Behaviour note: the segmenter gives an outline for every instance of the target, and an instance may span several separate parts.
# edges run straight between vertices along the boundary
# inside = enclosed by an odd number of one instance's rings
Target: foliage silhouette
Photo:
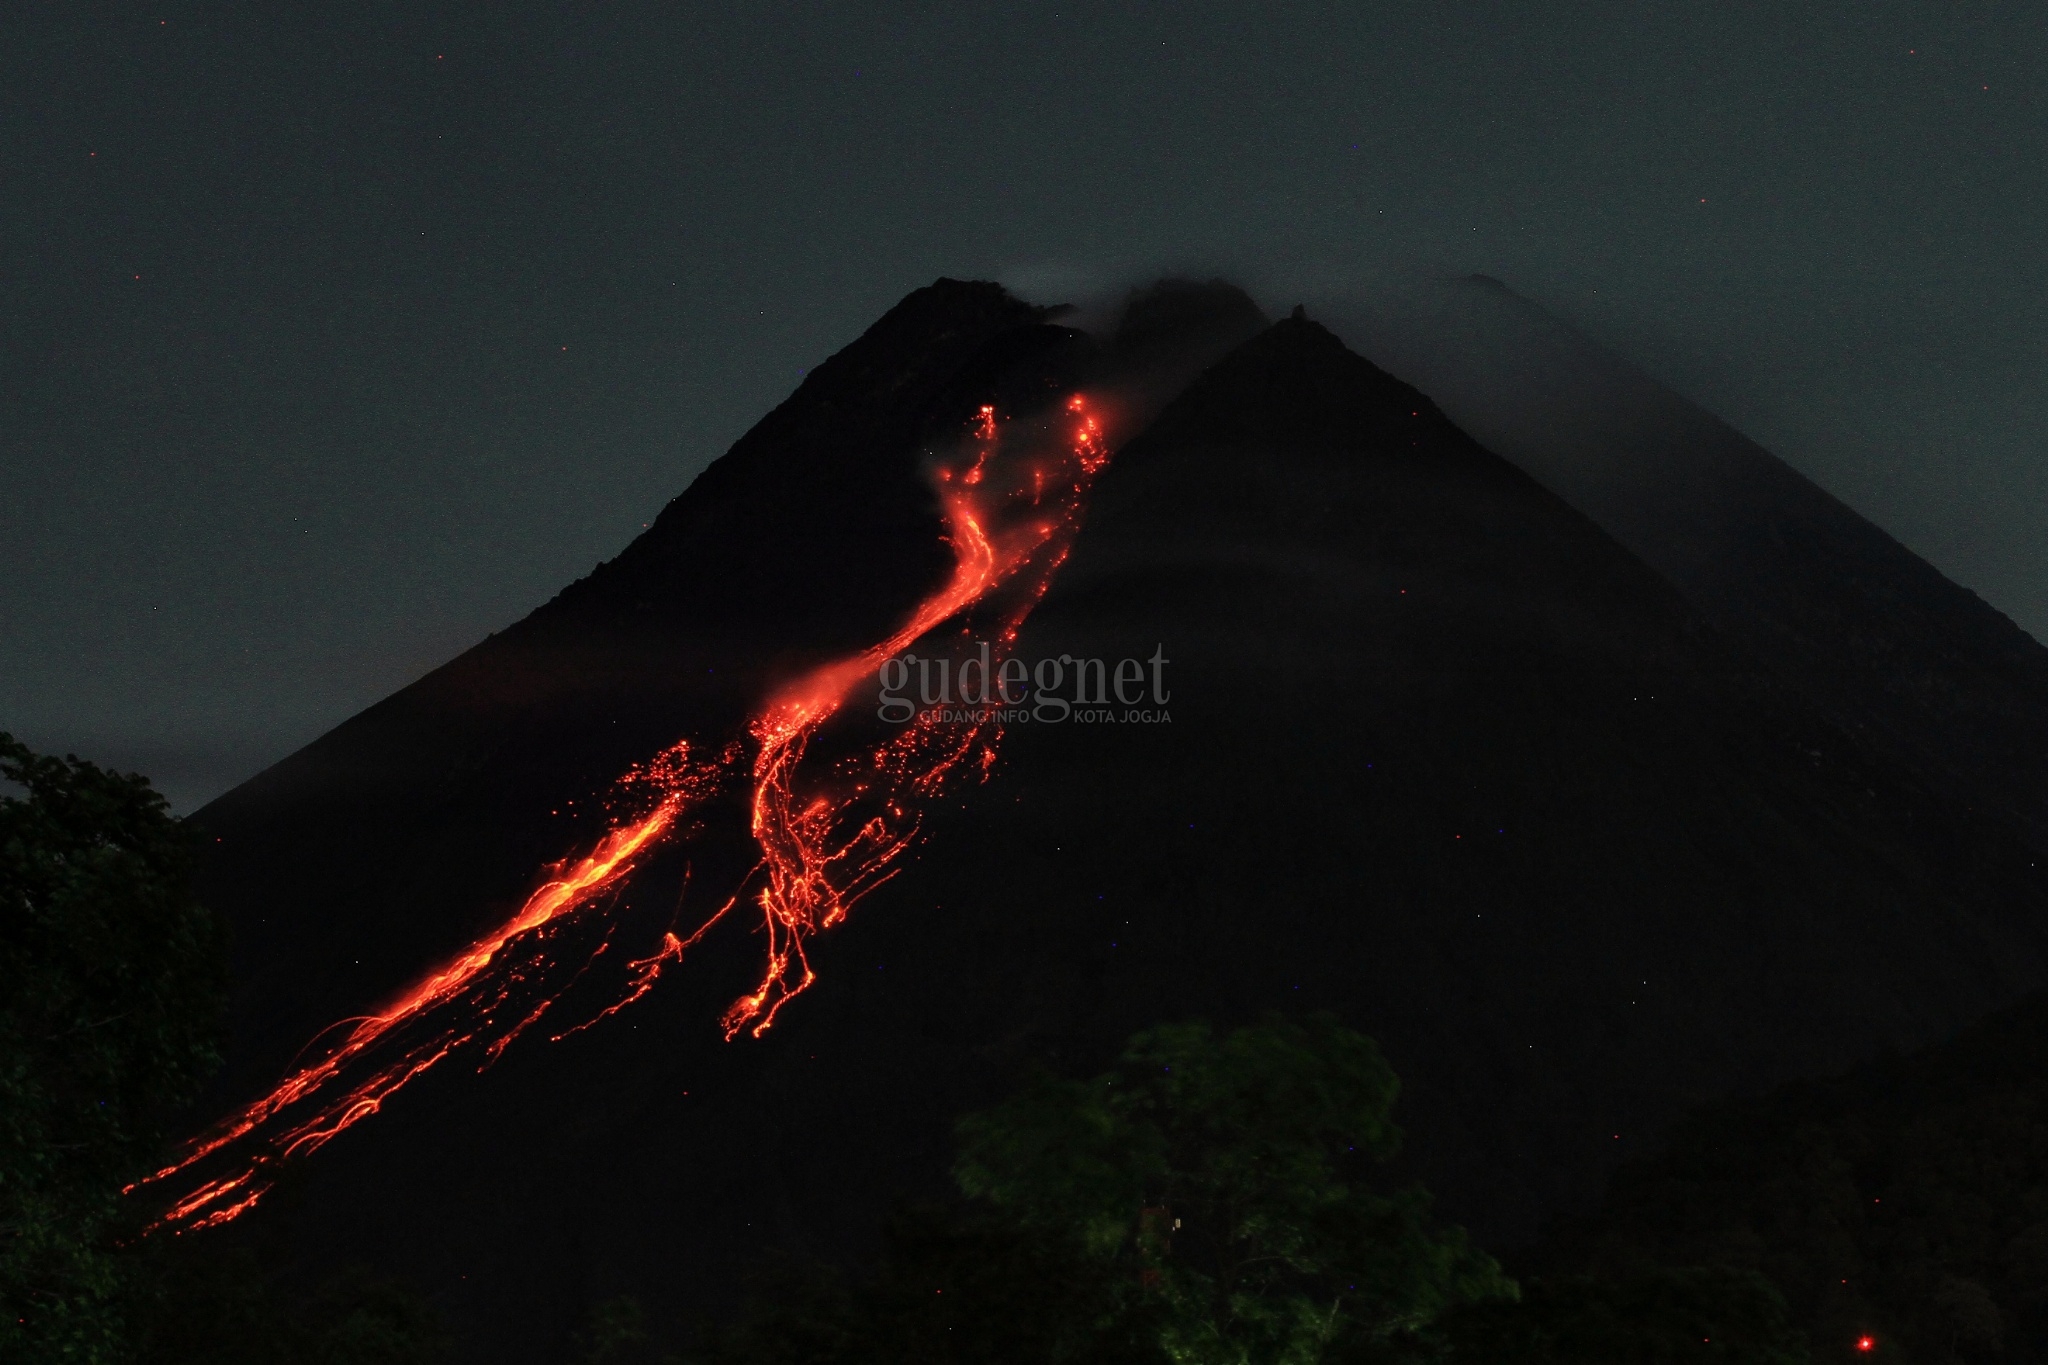
[[[704,1358],[714,1362],[1086,1362],[1090,1365],[1311,1365],[1338,1348],[1357,1350],[1405,1339],[1452,1305],[1513,1296],[1513,1284],[1456,1229],[1435,1221],[1419,1187],[1381,1191],[1372,1178],[1400,1143],[1391,1115],[1399,1084],[1373,1042],[1321,1017],[1302,1022],[1279,1019],[1221,1034],[1204,1024],[1167,1025],[1136,1035],[1108,1073],[1081,1082],[1035,1073],[1012,1099],[963,1120],[956,1176],[965,1206],[917,1211],[897,1220],[880,1275],[853,1287],[827,1272],[785,1271],[742,1321],[711,1339]]]
[[[124,1303],[130,1260],[115,1248],[130,1218],[119,1193],[160,1150],[166,1124],[218,1065],[217,1040],[226,983],[225,932],[191,894],[189,836],[144,778],[108,772],[84,761],[38,756],[11,736],[0,732],[0,775],[25,794],[0,798],[0,1360],[98,1362],[121,1359],[129,1336]]]

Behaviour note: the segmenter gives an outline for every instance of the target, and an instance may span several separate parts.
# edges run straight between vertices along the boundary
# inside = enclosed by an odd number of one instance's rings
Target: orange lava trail
[[[1007,658],[1023,621],[1048,588],[1078,529],[1088,487],[1109,457],[1100,427],[1078,395],[1067,406],[1060,435],[1010,451],[992,406],[980,409],[971,440],[972,458],[933,471],[955,567],[948,580],[882,642],[819,667],[768,699],[750,723],[751,832],[761,851],[752,901],[761,910],[766,962],[758,987],[734,1003],[720,1021],[726,1035],[766,1032],[783,1006],[815,980],[805,941],[844,919],[856,902],[894,875],[919,832],[922,804],[939,795],[962,767],[984,776],[994,761],[1002,727],[994,708],[980,708],[963,721],[932,722],[922,712],[889,739],[816,779],[803,768],[808,746],[861,681],[942,625],[957,621],[966,635],[977,607],[992,615],[994,660]],[[187,1143],[170,1164],[139,1182],[192,1181],[148,1229],[192,1230],[230,1222],[262,1198],[283,1160],[310,1154],[379,1108],[407,1083],[459,1050],[478,1050],[486,1066],[553,1006],[608,938],[562,983],[553,985],[555,932],[612,901],[649,854],[675,834],[681,816],[736,776],[745,752],[732,745],[715,761],[697,760],[684,740],[621,779],[620,794],[640,809],[611,828],[586,856],[557,868],[511,917],[378,1012],[343,1024],[317,1061],[295,1067],[273,1090]],[[686,938],[669,931],[653,954],[626,963],[626,981],[616,1001],[555,1037],[584,1029],[640,998],[743,899],[744,884]]]
[[[257,1146],[236,1174],[204,1182],[175,1201],[151,1226],[191,1229],[227,1222],[252,1205],[270,1185],[276,1160],[309,1154],[379,1108],[388,1097],[458,1048],[491,1033],[515,987],[544,955],[548,930],[617,889],[643,856],[669,835],[680,813],[710,793],[709,775],[689,762],[687,743],[682,742],[627,778],[625,785],[650,782],[661,792],[653,810],[608,832],[593,851],[542,884],[509,919],[377,1013],[347,1023],[342,1039],[317,1062],[297,1068],[271,1091],[185,1145],[172,1163],[137,1183],[161,1182],[239,1144]],[[492,1057],[537,1018],[549,1001],[497,1035],[489,1047]],[[417,1038],[408,1036],[413,1027],[467,1005],[467,1014]]]
[[[998,585],[1024,578],[994,640],[996,663],[1005,657],[1023,620],[1049,586],[1078,524],[1089,484],[1108,459],[1099,424],[1077,395],[1067,406],[1074,426],[1056,460],[1028,460],[1017,474],[1031,481],[1027,513],[999,531],[996,524],[1026,500],[1020,486],[994,491],[985,484],[1001,441],[993,407],[981,408],[975,459],[964,471],[938,470],[947,537],[956,555],[953,576],[897,632],[859,655],[823,667],[776,696],[751,728],[760,745],[753,767],[752,828],[764,854],[766,883],[757,897],[767,942],[766,969],[757,990],[735,1002],[721,1021],[728,1038],[747,1027],[757,1036],[771,1027],[781,1006],[816,980],[804,948],[806,938],[843,920],[853,904],[896,873],[895,863],[915,839],[919,821],[908,798],[936,796],[959,763],[980,747],[990,765],[1001,726],[987,717],[943,728],[916,720],[872,755],[873,779],[848,797],[804,792],[796,782],[810,736],[842,706],[849,688],[938,627],[980,602]],[[1041,509],[1049,479],[1068,495],[1055,509]],[[849,814],[865,806],[867,818],[849,821]]]

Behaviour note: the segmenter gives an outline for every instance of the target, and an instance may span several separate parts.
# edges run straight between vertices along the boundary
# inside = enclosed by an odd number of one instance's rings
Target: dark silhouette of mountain
[[[1494,279],[1474,276],[1388,296],[1343,330],[1390,369],[1427,390],[1469,432],[1575,506],[1671,581],[1728,637],[1750,651],[1779,684],[1815,705],[1835,724],[1907,766],[1948,796],[2019,820],[2039,846],[2048,847],[2048,650],[1998,612],[1754,442]]]
[[[486,1073],[437,1070],[324,1151],[230,1230],[289,1263],[371,1262],[429,1286],[482,1360],[551,1360],[591,1302],[632,1291],[667,1325],[720,1307],[752,1259],[775,1248],[860,1261],[893,1201],[942,1188],[952,1116],[994,1097],[1030,1061],[1089,1069],[1142,1024],[1326,1008],[1381,1039],[1406,1081],[1411,1165],[1484,1240],[1528,1238],[1544,1213],[1590,1202],[1606,1172],[1688,1107],[1939,1037],[2048,978],[2048,889],[2017,835],[1927,788],[1883,749],[1843,732],[1599,527],[1305,317],[1269,326],[1227,285],[1169,287],[1138,299],[1118,336],[1096,343],[988,286],[943,281],[908,298],[715,464],[628,550],[530,617],[199,813],[214,846],[204,885],[240,930],[236,1061],[221,1098],[246,1099],[322,1024],[372,1005],[517,905],[540,864],[596,837],[599,821],[567,813],[681,732],[724,738],[778,678],[885,635],[946,572],[922,454],[987,402],[1022,412],[1082,382],[1125,393],[1136,434],[1102,476],[1072,558],[1018,641],[1019,658],[1164,659],[1165,724],[1014,723],[990,781],[935,810],[917,858],[813,947],[820,980],[763,1039],[721,1042],[713,1021],[755,975],[760,943],[735,919],[632,1009],[559,1043],[525,1039]],[[751,857],[738,798],[705,808],[697,836],[648,869],[618,912],[627,931],[656,933],[679,895],[735,882]],[[870,704],[818,739],[818,761],[884,731]]]

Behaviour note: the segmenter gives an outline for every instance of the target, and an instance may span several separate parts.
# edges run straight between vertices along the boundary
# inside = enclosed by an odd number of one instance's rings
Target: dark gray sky
[[[0,23],[0,729],[153,774],[187,810],[524,612],[612,553],[811,366],[910,289],[940,274],[998,277],[1041,299],[1095,292],[1166,268],[1235,274],[1273,307],[1415,270],[1490,273],[1563,314],[1755,436],[2035,632],[2048,636],[2048,10],[2037,4],[1603,3],[558,5],[397,3],[11,7]]]

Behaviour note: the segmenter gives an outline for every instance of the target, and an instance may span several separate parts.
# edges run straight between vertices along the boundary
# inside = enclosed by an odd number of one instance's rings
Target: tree
[[[1513,1297],[1514,1286],[1459,1230],[1431,1219],[1428,1196],[1416,1185],[1383,1192],[1371,1177],[1397,1151],[1400,1134],[1390,1118],[1399,1082],[1373,1042],[1321,1016],[1306,1022],[1274,1021],[1220,1035],[1204,1024],[1164,1026],[1136,1035],[1110,1072],[1083,1082],[1039,1074],[1013,1099],[961,1122],[960,1188],[1028,1228],[1065,1237],[1114,1285],[1123,1311],[1151,1315],[1166,1355],[1189,1365],[1313,1365],[1331,1352],[1353,1353],[1417,1329],[1456,1303]]]
[[[0,1360],[110,1362],[125,1353],[121,1290],[126,1261],[114,1253],[124,1214],[120,1191],[158,1155],[166,1125],[218,1065],[217,1040],[227,979],[222,925],[197,903],[190,888],[191,847],[187,833],[143,777],[111,773],[83,761],[39,756],[0,732],[0,776],[26,794],[0,798],[0,1312]]]

